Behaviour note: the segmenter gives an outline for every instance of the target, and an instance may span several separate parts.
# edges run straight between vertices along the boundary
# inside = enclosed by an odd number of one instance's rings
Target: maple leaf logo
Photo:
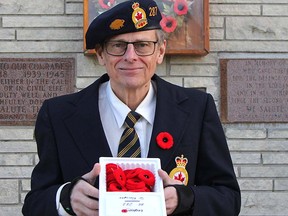
[[[178,181],[184,182],[185,180],[185,176],[181,174],[183,173],[181,172],[179,172],[177,176],[176,174],[174,177],[175,180],[180,180]]]
[[[137,13],[135,17],[137,20],[141,20],[143,16],[142,13],[138,12]]]

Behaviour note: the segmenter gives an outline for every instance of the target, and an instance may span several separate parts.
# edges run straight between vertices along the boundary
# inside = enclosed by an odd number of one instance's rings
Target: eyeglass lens
[[[132,44],[137,55],[142,56],[146,56],[151,55],[154,53],[155,49],[155,43],[156,45],[157,41],[138,41],[134,42],[116,41],[109,41],[105,43],[106,47],[106,50],[108,54],[116,56],[120,56],[124,55],[127,49],[128,45],[128,44]]]

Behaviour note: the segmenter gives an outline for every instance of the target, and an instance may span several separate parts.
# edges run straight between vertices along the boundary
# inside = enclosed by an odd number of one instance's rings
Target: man
[[[31,191],[27,194],[23,208],[23,215],[82,215],[97,216],[99,205],[98,176],[100,172],[99,157],[118,157],[121,151],[119,141],[125,128],[124,123],[126,117],[129,112],[138,113],[139,119],[135,125],[134,145],[140,143],[133,155],[143,157],[160,158],[162,170],[158,170],[165,187],[164,192],[167,215],[190,216],[229,216],[238,215],[240,210],[240,192],[233,168],[224,133],[211,95],[196,90],[183,88],[164,81],[155,74],[157,64],[161,64],[164,57],[166,44],[160,25],[161,15],[155,2],[151,0],[139,0],[121,3],[94,19],[89,28],[86,35],[87,48],[95,48],[98,60],[101,65],[105,66],[107,73],[90,86],[77,93],[50,99],[44,102],[38,116],[35,128],[35,135],[38,149],[39,161],[32,174],[31,183]]]

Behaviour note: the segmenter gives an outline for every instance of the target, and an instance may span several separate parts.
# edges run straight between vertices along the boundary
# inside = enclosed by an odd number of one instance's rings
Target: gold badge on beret
[[[177,156],[175,159],[175,160],[177,167],[172,170],[169,175],[170,178],[181,181],[185,185],[189,184],[188,183],[188,173],[186,169],[185,168],[189,160],[182,155],[181,155],[181,157]]]
[[[142,28],[147,25],[148,22],[147,21],[146,15],[145,11],[141,8],[140,9],[140,4],[138,2],[134,2],[136,3],[133,3],[132,7],[134,11],[133,10],[132,17],[132,21],[134,22],[136,30],[137,29]]]

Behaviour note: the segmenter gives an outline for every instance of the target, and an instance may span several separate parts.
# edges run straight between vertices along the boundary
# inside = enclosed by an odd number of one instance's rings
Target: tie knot
[[[130,111],[127,116],[125,120],[125,123],[127,127],[132,128],[133,128],[136,123],[141,117],[141,115],[134,111]]]

